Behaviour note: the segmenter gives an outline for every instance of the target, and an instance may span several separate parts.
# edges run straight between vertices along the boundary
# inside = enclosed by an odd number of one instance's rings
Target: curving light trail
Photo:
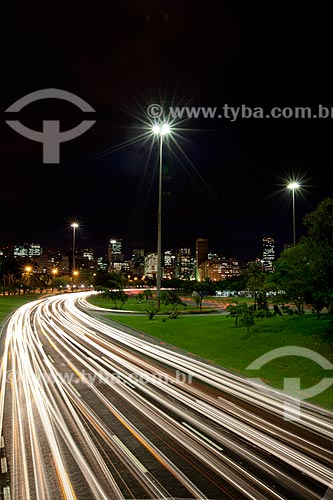
[[[87,313],[98,309],[87,303],[86,298],[90,292],[49,297],[24,305],[12,315],[7,325],[1,362],[0,429],[10,444],[10,469],[12,499],[58,499],[185,498],[277,499],[320,499],[331,484],[332,453],[329,444],[332,437],[332,414],[311,405],[302,404],[302,420],[298,423],[284,423],[282,418],[286,403],[293,407],[293,400],[276,391],[252,384],[248,380],[184,354],[101,322]]]

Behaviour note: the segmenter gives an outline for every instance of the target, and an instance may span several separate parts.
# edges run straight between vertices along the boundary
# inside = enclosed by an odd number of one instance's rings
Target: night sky
[[[128,248],[143,247],[154,252],[156,244],[158,146],[156,142],[130,142],[143,133],[146,106],[152,103],[177,106],[260,106],[268,109],[273,106],[333,106],[332,51],[329,28],[326,24],[327,13],[305,7],[293,12],[282,4],[267,7],[266,2],[248,2],[245,6],[230,2],[108,1],[108,7],[69,6],[65,10],[28,4],[8,14],[2,46],[0,146],[1,156],[0,243],[39,242],[46,247],[69,247],[71,242],[70,220],[81,222],[77,237],[77,247],[93,247],[103,255],[110,237],[122,237]],[[284,187],[285,179],[296,175],[305,187],[296,204],[297,234],[302,234],[301,218],[327,196],[332,196],[332,144],[333,120],[289,119],[270,120],[242,119],[233,123],[223,119],[192,119],[177,125],[182,154],[174,147],[164,149],[163,208],[163,250],[187,244],[194,248],[196,237],[208,237],[210,250],[229,256],[252,258],[260,255],[262,234],[274,234],[279,249],[292,240],[292,217],[290,195]],[[96,110],[96,124],[81,137],[60,146],[61,164],[42,164],[42,145],[22,137],[6,125],[6,109],[25,94],[45,88],[58,88],[77,94]],[[63,130],[74,127],[83,119],[82,113],[70,103],[49,100],[31,104],[19,113],[19,119],[28,127],[41,131],[43,119],[60,119]]]

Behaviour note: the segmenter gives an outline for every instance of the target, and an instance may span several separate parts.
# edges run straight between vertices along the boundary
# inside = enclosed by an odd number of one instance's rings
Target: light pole
[[[75,279],[79,274],[80,273],[76,270],[74,270],[73,273],[73,290],[74,292],[75,283]]]
[[[58,270],[59,269],[56,268],[52,269],[53,278],[52,281],[52,292],[54,288],[54,284],[56,276],[58,272]]]
[[[296,242],[296,232],[295,213],[295,190],[297,190],[300,186],[300,184],[298,182],[294,181],[295,182],[290,182],[286,187],[292,191],[292,201],[293,221],[293,246],[295,246]]]
[[[74,290],[75,278],[75,238],[76,230],[79,226],[77,222],[73,222],[71,225],[71,226],[73,229],[73,245],[72,261],[72,265],[73,283],[73,288]]]
[[[26,286],[29,287],[30,287],[30,274],[32,270],[32,267],[31,266],[27,266],[25,267],[26,277]],[[24,291],[23,293],[25,293],[25,288]],[[30,293],[30,290],[29,291]]]
[[[163,154],[163,143],[164,137],[170,133],[170,126],[166,123],[161,124],[156,124],[152,127],[152,131],[155,135],[159,136],[159,170],[158,193],[158,223],[157,246],[157,263],[156,286],[156,307],[158,311],[160,309],[161,293],[162,260],[161,243],[161,238],[162,228],[161,224],[162,216],[162,194]]]

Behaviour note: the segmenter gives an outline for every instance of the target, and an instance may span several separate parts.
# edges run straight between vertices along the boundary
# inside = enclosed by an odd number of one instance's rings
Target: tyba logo
[[[31,140],[43,143],[43,163],[49,164],[60,163],[60,143],[69,141],[76,138],[84,133],[95,124],[96,120],[84,120],[77,126],[69,130],[60,132],[60,120],[43,120],[43,130],[42,132],[31,129],[27,127],[17,120],[7,120],[6,123],[19,134]],[[89,104],[79,97],[69,92],[63,90],[50,88],[33,92],[19,99],[6,110],[6,112],[19,112],[27,105],[42,99],[58,99],[67,101],[75,105],[84,112],[96,112]]]
[[[296,421],[300,419],[300,400],[304,400],[317,395],[330,387],[333,383],[333,377],[326,377],[313,386],[305,390],[301,390],[301,378],[285,377],[284,380],[283,392],[295,398],[294,401],[288,402],[286,401],[284,405],[284,416],[286,420]],[[258,370],[260,369],[269,362],[275,359],[287,356],[294,356],[307,358],[317,363],[325,370],[333,370],[333,365],[323,356],[307,348],[295,346],[288,346],[275,349],[261,356],[251,363],[247,368],[247,370]],[[260,379],[253,379],[263,385],[267,385]]]

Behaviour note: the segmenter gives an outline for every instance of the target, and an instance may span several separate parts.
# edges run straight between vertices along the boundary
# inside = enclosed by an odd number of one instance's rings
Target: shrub
[[[258,310],[254,311],[254,317],[257,318],[269,318],[275,315],[274,313],[268,310]]]
[[[285,314],[290,315],[290,316],[294,314],[294,312],[290,307],[290,306],[285,305],[284,303],[281,307],[282,312]]]
[[[153,304],[147,309],[146,308],[146,312],[149,320],[153,320],[158,311],[156,306],[157,305]]]
[[[250,328],[254,323],[254,312],[252,309],[248,308],[245,310],[244,310],[240,317],[240,324],[246,327],[247,331],[248,334],[250,330]]]

